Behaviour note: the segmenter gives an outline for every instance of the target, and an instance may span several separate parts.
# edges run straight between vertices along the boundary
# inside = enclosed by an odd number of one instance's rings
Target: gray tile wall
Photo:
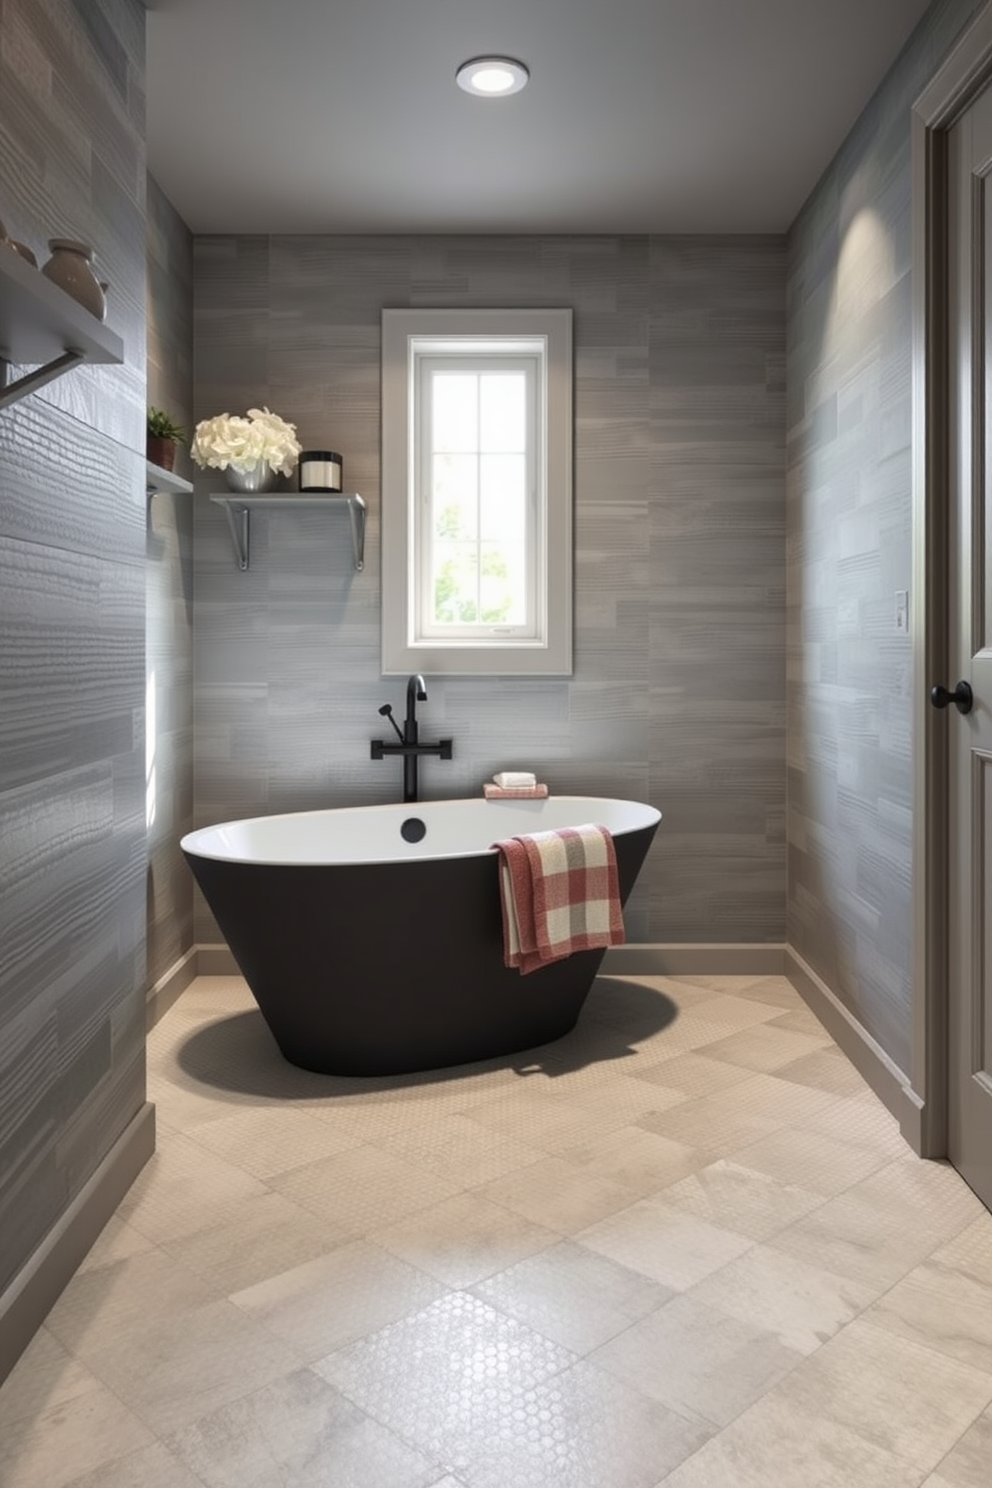
[[[149,501],[147,515],[146,661],[149,706],[148,795],[147,962],[149,986],[155,985],[193,945],[193,892],[191,875],[178,847],[179,838],[193,826],[193,781],[192,496],[159,493]],[[164,411],[189,431],[192,426],[192,235],[153,178],[148,178],[148,402]],[[188,477],[192,468],[187,445],[177,446],[176,474]]]
[[[911,585],[911,457],[910,114],[912,103],[978,5],[974,0],[940,0],[932,6],[793,226],[788,237],[788,573],[789,847],[788,940],[904,1070],[909,1068],[911,921],[911,655],[908,637],[894,629],[895,592]]]
[[[377,706],[390,700],[402,715],[403,683],[379,676],[379,336],[383,306],[572,306],[575,338],[575,676],[568,682],[429,680],[421,731],[454,736],[455,759],[422,766],[424,796],[474,795],[498,767],[533,767],[554,791],[626,796],[653,801],[666,815],[626,919],[631,940],[778,941],[784,936],[784,242],[779,238],[515,237],[320,237],[200,237],[195,240],[196,419],[264,403],[296,424],[304,447],[330,447],[343,453],[346,487],[361,492],[370,506],[366,571],[354,574],[344,513],[254,515],[250,572],[237,571],[223,513],[205,498],[220,480],[199,472],[195,508],[195,814],[198,825],[248,814],[400,799],[397,761],[370,762],[369,740],[383,732]],[[218,938],[202,903],[197,906],[197,940]]]
[[[100,277],[110,280],[108,324],[125,340],[124,366],[79,369],[0,414],[0,1290],[5,1288],[144,1102],[144,476],[145,308],[144,10],[136,0],[3,0],[0,10],[0,215],[12,236],[28,242],[43,262],[48,236],[79,237],[95,244]]]

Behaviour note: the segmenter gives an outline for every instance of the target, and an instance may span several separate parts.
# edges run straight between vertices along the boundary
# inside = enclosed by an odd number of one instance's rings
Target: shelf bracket
[[[10,362],[0,354],[0,409],[7,407],[40,388],[81,363],[85,358],[85,352],[69,348],[63,355],[8,383]]]
[[[224,507],[239,569],[243,572],[248,570],[250,565],[250,511],[252,507],[263,507],[271,509],[301,507],[309,508],[348,505],[354,569],[358,572],[363,572],[367,506],[358,492],[339,495],[257,495],[235,496],[211,495],[210,501]]]
[[[248,508],[229,500],[223,502],[239,568],[243,573],[249,569],[250,548],[250,520]]]
[[[361,572],[364,568],[364,549],[366,518],[367,507],[361,496],[356,493],[348,497],[348,507],[351,530],[354,566],[356,571]]]

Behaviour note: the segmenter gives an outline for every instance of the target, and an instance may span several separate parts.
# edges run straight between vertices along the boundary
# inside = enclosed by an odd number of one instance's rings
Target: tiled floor
[[[782,978],[601,978],[573,1035],[528,1055],[426,1076],[365,1081],[312,1076],[283,1062],[237,978],[201,978],[150,1036],[148,1093],[158,1106],[159,1148],[0,1395],[0,1485],[12,1488],[530,1488],[989,1488],[992,1475],[992,1219],[949,1166],[915,1160],[888,1115]]]

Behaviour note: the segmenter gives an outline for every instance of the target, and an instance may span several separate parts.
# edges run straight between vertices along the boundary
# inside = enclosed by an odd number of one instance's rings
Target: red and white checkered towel
[[[511,837],[492,844],[499,852],[505,964],[525,974],[578,951],[624,943],[624,931],[613,840],[608,829],[591,823],[578,826]]]

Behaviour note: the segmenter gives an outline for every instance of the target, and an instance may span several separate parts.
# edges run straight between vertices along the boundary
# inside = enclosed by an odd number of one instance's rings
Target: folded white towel
[[[495,774],[493,778],[495,783],[502,788],[513,788],[534,786],[537,782],[535,773],[520,771],[503,771]]]

